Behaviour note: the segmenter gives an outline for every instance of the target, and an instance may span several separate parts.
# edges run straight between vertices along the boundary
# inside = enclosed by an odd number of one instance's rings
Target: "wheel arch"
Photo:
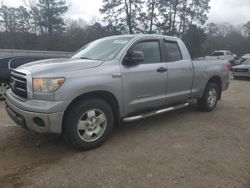
[[[217,76],[212,76],[208,81],[206,85],[206,88],[209,83],[213,83],[217,84],[217,85],[219,89],[219,93],[218,100],[222,99],[221,98],[222,90],[222,81],[221,77]],[[205,90],[206,89],[204,89],[203,94]]]
[[[115,96],[111,93],[107,91],[99,90],[101,91],[93,91],[82,94],[78,96],[69,104],[64,113],[63,120],[62,131],[66,130],[65,129],[65,125],[64,124],[67,113],[69,113],[70,109],[77,103],[80,101],[85,100],[89,98],[98,98],[102,99],[108,103],[111,107],[115,117],[115,124],[120,125],[120,108],[118,101]]]

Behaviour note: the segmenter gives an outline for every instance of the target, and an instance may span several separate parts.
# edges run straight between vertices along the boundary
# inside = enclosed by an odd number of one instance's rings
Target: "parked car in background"
[[[50,57],[31,56],[13,56],[9,57],[4,57],[0,58],[0,100],[4,100],[4,94],[9,87],[10,72],[11,70],[20,66],[27,63],[38,60],[47,59],[52,58]]]
[[[206,56],[205,58],[208,60],[223,60],[227,61],[233,65],[235,64],[237,59],[237,55],[232,53],[231,51],[227,50],[217,50],[219,51],[214,51],[211,56]]]
[[[243,77],[250,77],[250,57],[244,61],[241,65],[234,66],[232,69],[232,72],[235,79],[237,79]]]
[[[242,57],[246,59],[250,59],[250,54],[246,54],[242,56]]]
[[[243,62],[247,59],[250,59],[250,54],[246,54],[244,55],[240,58],[241,60],[241,62]]]
[[[6,93],[6,109],[9,115],[16,123],[29,130],[41,133],[52,133],[63,134],[64,138],[73,146],[80,149],[90,149],[101,145],[109,136],[114,126],[118,125],[120,121],[128,122],[186,107],[189,99],[197,99],[199,108],[204,111],[210,112],[216,107],[217,101],[221,99],[222,93],[229,85],[229,71],[225,61],[192,61],[184,43],[179,38],[160,35],[126,35],[106,37],[92,42],[84,47],[69,59],[57,59],[33,62],[19,67],[11,72],[11,88]]]

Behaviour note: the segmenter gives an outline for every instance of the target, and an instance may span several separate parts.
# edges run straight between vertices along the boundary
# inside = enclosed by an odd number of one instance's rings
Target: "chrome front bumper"
[[[250,72],[233,72],[233,76],[244,77],[250,77]]]
[[[48,109],[52,109],[57,108],[58,104],[60,107],[64,106],[64,108],[59,108],[62,110],[58,112],[48,112],[39,112],[31,110],[33,106],[29,106],[29,108],[22,109],[16,105],[16,104],[15,100],[19,101],[12,96],[11,95],[11,94],[7,92],[6,99],[6,103],[5,107],[8,114],[15,123],[27,129],[35,132],[44,133],[56,133],[60,134],[62,131],[62,125],[64,112],[66,109],[67,105],[68,104],[62,101],[63,105],[58,103],[58,101],[56,102],[51,101],[50,106],[47,106]],[[37,105],[33,107],[36,110],[40,107]],[[38,104],[36,101],[36,104],[42,105],[42,104],[41,100]],[[46,105],[48,101],[44,101]],[[44,105],[43,108],[45,108]],[[30,110],[25,110],[28,109]]]

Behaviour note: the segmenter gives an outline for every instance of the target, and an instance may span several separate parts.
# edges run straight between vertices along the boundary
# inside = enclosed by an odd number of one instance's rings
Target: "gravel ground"
[[[121,128],[115,130],[109,140],[100,148],[84,152],[75,151],[67,147],[62,139],[55,135],[42,135],[29,132],[24,130],[13,123],[6,114],[4,108],[4,103],[0,103],[0,187],[97,187],[190,187],[195,188],[210,187],[238,187],[250,188],[250,80],[232,81],[229,91],[225,92],[215,111],[208,113],[199,112],[194,104],[184,109],[140,121],[135,123],[123,124]]]

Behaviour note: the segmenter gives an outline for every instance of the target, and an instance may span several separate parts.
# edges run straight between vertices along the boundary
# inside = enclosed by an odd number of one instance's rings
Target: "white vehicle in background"
[[[225,60],[233,64],[234,64],[237,58],[237,55],[232,53],[231,51],[227,50],[217,50],[219,51],[214,51],[211,56],[206,56],[205,58],[208,60]]]
[[[250,60],[250,54],[246,54],[242,56],[241,56],[238,61],[240,62],[238,63],[236,64],[239,65],[240,65],[244,63],[244,61],[248,60],[249,58]]]
[[[250,59],[250,54],[246,54],[241,57],[242,62],[246,60],[246,59]]]
[[[250,57],[244,61],[241,65],[235,66],[232,68],[232,72],[235,79],[242,78],[242,77],[246,77],[250,78]]]

